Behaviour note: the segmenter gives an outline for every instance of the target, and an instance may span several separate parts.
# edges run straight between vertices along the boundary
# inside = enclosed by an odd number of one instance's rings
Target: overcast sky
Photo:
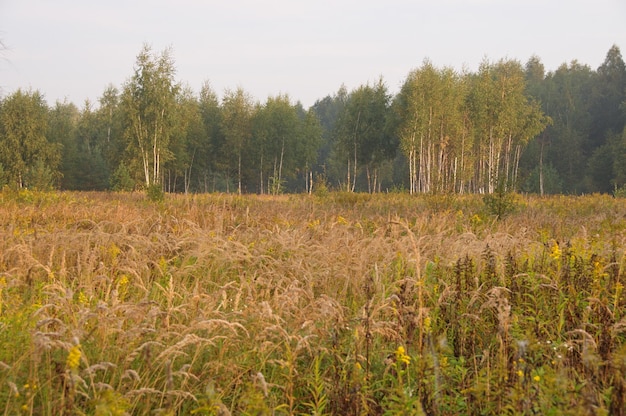
[[[436,66],[475,71],[482,60],[516,59],[524,63],[533,55],[538,55],[548,71],[574,59],[595,69],[602,63],[610,47],[616,43],[626,57],[626,0],[618,0],[230,0],[0,0],[0,37],[5,47],[0,60],[0,95],[5,96],[20,88],[40,90],[50,105],[66,99],[82,107],[86,98],[95,103],[110,83],[119,88],[132,75],[136,57],[145,42],[157,52],[171,46],[179,80],[197,92],[207,80],[221,98],[225,89],[241,87],[262,103],[270,96],[285,93],[308,108],[317,100],[334,93],[344,84],[349,90],[382,77],[394,94],[410,71],[429,59]]]

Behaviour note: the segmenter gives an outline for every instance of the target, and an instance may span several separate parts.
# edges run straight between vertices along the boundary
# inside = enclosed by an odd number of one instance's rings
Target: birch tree
[[[176,107],[176,97],[180,87],[174,80],[175,73],[174,62],[169,48],[158,54],[154,54],[148,45],[145,45],[137,57],[134,74],[125,85],[122,99],[124,108],[127,145],[127,152],[133,164],[139,166],[146,186],[162,184],[162,165],[172,157],[169,147],[173,129]]]
[[[252,122],[254,111],[254,104],[250,95],[245,92],[241,87],[234,91],[228,89],[223,97],[222,108],[221,126],[224,137],[224,154],[232,167],[232,163],[236,164],[237,180],[237,190],[240,195],[243,190],[243,161],[246,151],[249,146],[252,135]]]
[[[41,93],[37,91],[23,91],[19,89],[0,104],[0,161],[9,184],[19,188],[27,186],[44,187],[51,187],[59,176],[58,168],[60,164],[62,144],[50,142],[47,137],[49,111]]]
[[[478,156],[475,181],[476,191],[492,193],[498,185],[504,185],[505,188],[513,186],[517,180],[521,153],[530,140],[542,132],[550,120],[542,112],[538,103],[530,99],[525,93],[525,72],[519,62],[501,60],[496,65],[485,61],[480,65],[479,72],[473,78],[468,103],[471,120],[475,151]]]
[[[463,108],[465,96],[464,80],[451,69],[447,68],[440,70],[435,67],[427,60],[422,67],[411,72],[403,85],[394,105],[396,114],[400,121],[397,130],[401,148],[408,160],[409,166],[409,189],[411,193],[420,192],[462,191],[466,166],[470,159],[468,150]]]

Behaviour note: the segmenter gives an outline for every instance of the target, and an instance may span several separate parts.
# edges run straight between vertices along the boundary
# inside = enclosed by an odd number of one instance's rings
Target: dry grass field
[[[152,203],[142,194],[4,192],[0,193],[0,409],[6,415],[473,415],[626,415],[626,200],[603,196],[537,198],[517,195],[507,216],[496,221],[480,196],[411,196],[404,194],[369,195],[337,193],[315,196],[166,195],[164,202]]]

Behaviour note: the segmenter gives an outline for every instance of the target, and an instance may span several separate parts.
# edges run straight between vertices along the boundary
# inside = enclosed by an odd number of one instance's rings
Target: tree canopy
[[[428,60],[409,72],[397,93],[391,93],[383,78],[348,90],[345,86],[320,99],[309,110],[282,93],[257,103],[241,86],[218,95],[206,81],[197,94],[177,78],[172,50],[156,52],[144,44],[128,79],[120,88],[109,84],[95,104],[87,101],[80,107],[63,101],[49,107],[40,91],[20,90],[0,99],[0,183],[16,187],[32,186],[82,190],[133,189],[155,186],[169,192],[251,192],[260,193],[311,192],[317,182],[342,190],[376,192],[392,189],[405,189],[412,193],[492,193],[497,187],[542,193],[611,192],[626,185],[626,67],[618,45],[610,48],[603,63],[595,70],[574,60],[552,71],[547,71],[538,56],[531,57],[525,65],[515,60],[483,61],[476,72],[437,67]]]

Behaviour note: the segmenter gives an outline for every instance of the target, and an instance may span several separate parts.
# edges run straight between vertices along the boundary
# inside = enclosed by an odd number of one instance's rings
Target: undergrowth
[[[603,196],[536,198],[518,196],[518,208],[496,222],[478,196],[347,195],[337,194],[268,197],[219,195],[185,196],[164,195],[163,203],[151,204],[140,194],[92,193],[2,193],[0,202],[0,400],[5,414],[69,415],[182,414],[213,415],[288,415],[626,414],[626,338],[624,254],[626,208],[620,200]]]

